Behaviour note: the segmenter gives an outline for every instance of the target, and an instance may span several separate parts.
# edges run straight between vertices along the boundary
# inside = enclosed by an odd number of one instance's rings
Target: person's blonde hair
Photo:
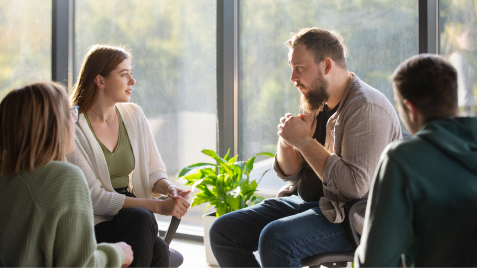
[[[69,121],[71,120],[70,109],[65,87],[59,83],[51,82],[38,82],[10,91],[5,97],[0,104],[0,150],[1,170],[0,175],[6,176],[14,174],[21,171],[33,171],[35,167],[46,165],[52,160],[65,161],[66,146],[65,131],[71,131]]]
[[[335,61],[339,67],[347,69],[346,59],[347,53],[347,48],[344,43],[343,37],[336,31],[330,31],[320,28],[315,27],[311,28],[306,28],[302,29],[297,33],[291,32],[289,40],[285,43],[290,49],[294,49],[298,45],[302,44],[306,46],[307,50],[311,52],[314,56],[315,63],[319,63],[327,57],[328,57]]]
[[[100,75],[106,77],[122,62],[126,59],[132,60],[132,56],[130,52],[124,48],[116,46],[106,45],[93,45],[86,54],[80,70],[77,83],[73,87],[70,99],[72,106],[79,106],[79,113],[83,113],[90,109],[96,94],[97,86],[94,81],[97,75]]]

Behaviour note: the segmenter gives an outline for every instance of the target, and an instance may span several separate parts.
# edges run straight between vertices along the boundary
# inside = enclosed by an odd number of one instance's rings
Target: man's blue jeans
[[[262,267],[301,267],[300,260],[319,253],[353,251],[352,247],[341,224],[331,223],[323,215],[319,207],[319,202],[305,202],[297,196],[268,199],[254,206],[226,214],[218,218],[210,229],[210,239],[212,250],[218,262],[221,267],[260,267],[252,252],[259,250]]]

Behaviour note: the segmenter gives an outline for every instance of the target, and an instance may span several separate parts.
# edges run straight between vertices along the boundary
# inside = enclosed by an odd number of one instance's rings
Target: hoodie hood
[[[477,118],[473,117],[450,117],[448,118],[441,118],[430,121],[423,125],[421,129],[414,135],[428,142],[462,165],[477,175]]]

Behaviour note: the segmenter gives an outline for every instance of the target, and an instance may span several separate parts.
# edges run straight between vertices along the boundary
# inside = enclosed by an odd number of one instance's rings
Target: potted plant
[[[210,163],[197,163],[186,167],[181,170],[178,177],[187,180],[186,185],[192,185],[192,192],[195,188],[200,192],[196,193],[191,205],[193,207],[208,202],[209,204],[206,209],[211,206],[215,206],[216,212],[203,215],[204,235],[204,243],[206,250],[206,259],[209,264],[218,265],[214,257],[210,248],[209,235],[209,230],[215,219],[227,213],[254,205],[264,200],[264,198],[256,194],[258,184],[263,177],[270,169],[266,170],[258,181],[250,179],[250,173],[253,169],[255,158],[260,155],[274,158],[274,154],[266,152],[259,153],[245,161],[237,161],[238,155],[229,158],[230,148],[226,155],[222,158],[217,155],[213,150],[204,150],[201,152],[215,160],[216,164]]]

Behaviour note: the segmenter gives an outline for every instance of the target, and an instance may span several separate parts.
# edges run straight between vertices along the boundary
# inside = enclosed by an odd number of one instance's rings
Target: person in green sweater
[[[393,76],[393,84],[396,103],[401,119],[413,136],[408,139],[396,141],[390,144],[381,156],[369,196],[361,242],[355,254],[355,266],[378,267],[392,266],[399,267],[429,266],[436,267],[476,266],[477,204],[477,118],[465,117],[458,117],[457,92],[457,73],[451,64],[438,55],[420,54],[409,59],[399,65]]]
[[[65,154],[74,150],[74,124],[78,119],[77,106],[71,109],[66,94],[66,89],[60,84],[52,82],[37,82],[9,92],[0,104],[0,169],[0,256],[6,267],[127,267],[133,261],[133,253],[129,245],[123,242],[113,244],[103,243],[98,245],[95,240],[92,204],[84,175],[79,168],[65,161]]]

